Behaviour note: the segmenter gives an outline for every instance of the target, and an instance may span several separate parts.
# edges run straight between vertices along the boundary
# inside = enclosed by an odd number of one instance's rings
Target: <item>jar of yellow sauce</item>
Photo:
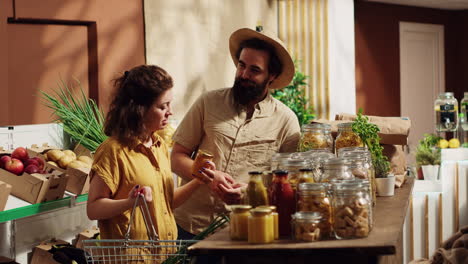
[[[270,205],[272,206],[260,206],[256,208],[264,208],[271,209],[272,211],[271,215],[273,216],[273,228],[274,238],[276,241],[279,237],[279,221],[278,214],[276,210],[276,206]]]
[[[267,188],[265,186],[263,182],[263,173],[258,171],[252,171],[248,173],[250,177],[248,185],[246,190],[245,203],[254,207],[265,205],[269,204],[267,192]]]
[[[232,205],[231,208],[232,211],[230,215],[230,236],[232,240],[248,240],[248,219],[250,215],[249,209],[250,211],[252,207],[249,205]]]
[[[271,213],[271,209],[265,208],[258,208],[250,210],[250,215],[248,218],[248,242],[258,244],[271,243],[274,239],[273,225],[274,225],[273,221],[273,217]]]

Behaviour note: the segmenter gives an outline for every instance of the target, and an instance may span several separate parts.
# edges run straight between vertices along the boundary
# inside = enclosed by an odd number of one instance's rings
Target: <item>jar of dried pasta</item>
[[[322,237],[326,238],[330,237],[332,228],[331,215],[331,205],[328,193],[328,184],[324,183],[302,183],[298,185],[297,212],[316,212],[320,213],[323,218],[319,226],[321,230]]]
[[[368,236],[370,231],[370,224],[372,221],[370,212],[371,208],[371,203],[368,196],[368,192],[365,185],[359,180],[355,181],[345,181],[333,183],[332,214],[333,230],[336,238],[341,239],[362,238]]]
[[[338,135],[335,141],[335,144],[336,152],[340,149],[346,147],[363,147],[363,143],[359,136],[355,133],[353,132],[352,127],[353,122],[347,122],[349,123],[344,123],[338,124]]]
[[[314,123],[312,124],[306,124],[302,125],[301,130],[301,137],[298,150],[301,152],[304,152],[313,149],[326,149],[333,150],[333,139],[331,135],[331,126],[327,124]]]

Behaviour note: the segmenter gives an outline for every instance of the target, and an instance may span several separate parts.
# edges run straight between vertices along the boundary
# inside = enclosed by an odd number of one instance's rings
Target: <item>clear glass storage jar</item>
[[[292,234],[293,240],[300,241],[309,242],[322,240],[324,238],[323,231],[320,227],[323,219],[320,213],[316,212],[296,212],[292,217],[291,224],[293,232]]]
[[[333,139],[331,135],[331,126],[327,124],[315,123],[311,124],[306,124],[302,125],[301,130],[301,137],[298,149],[301,153],[312,149],[326,149],[333,150]]]
[[[320,225],[321,231],[323,237],[330,237],[332,228],[331,204],[330,201],[328,189],[328,184],[324,183],[302,183],[298,185],[297,200],[297,212],[316,212],[320,213],[323,219]]]
[[[354,177],[350,171],[349,169],[348,162],[346,159],[340,158],[331,158],[323,161],[323,171],[321,179],[321,182],[327,182],[333,179],[341,180],[354,179]]]
[[[349,123],[344,123],[338,124],[338,134],[335,141],[335,150],[336,148],[335,154],[340,149],[346,147],[362,147],[364,146],[362,141],[359,136],[355,133],[353,132],[352,127],[353,122],[347,122]]]
[[[435,102],[436,124],[436,130],[439,132],[453,132],[457,130],[458,120],[458,102],[453,93],[451,92],[446,92],[444,93],[440,93],[438,97]]]
[[[370,223],[372,222],[371,215],[371,203],[366,186],[359,181],[345,181],[341,182],[338,182],[333,185],[332,210],[333,224],[333,230],[337,239],[346,239],[367,237],[370,231]]]

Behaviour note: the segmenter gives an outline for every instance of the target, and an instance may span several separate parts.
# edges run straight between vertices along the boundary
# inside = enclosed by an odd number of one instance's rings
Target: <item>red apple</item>
[[[3,155],[5,156],[0,157],[0,168],[5,168],[5,164],[6,162],[11,160],[11,157],[7,155]]]
[[[23,172],[24,166],[22,162],[19,159],[13,158],[11,160],[6,162],[5,165],[5,169],[10,172],[17,175],[21,175]]]
[[[33,164],[31,164],[27,166],[26,167],[24,170],[24,172],[31,174],[36,173],[40,173],[41,170],[35,165]]]
[[[23,162],[27,161],[29,158],[27,151],[24,147],[18,147],[12,152],[11,157],[14,158],[21,160]]]
[[[31,158],[35,160],[36,160],[38,164],[38,168],[41,170],[45,169],[44,168],[45,163],[44,160],[43,160],[40,158],[36,156],[36,157]]]

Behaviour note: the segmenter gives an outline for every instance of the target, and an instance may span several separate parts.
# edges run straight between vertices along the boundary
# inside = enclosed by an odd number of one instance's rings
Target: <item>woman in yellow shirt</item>
[[[198,180],[193,180],[188,184],[174,190],[168,147],[156,131],[166,127],[171,114],[172,88],[173,84],[171,76],[163,69],[157,66],[149,66],[143,65],[134,68],[115,80],[116,91],[105,121],[104,129],[109,138],[100,145],[95,154],[91,173],[90,188],[88,196],[87,213],[89,218],[98,222],[102,239],[123,239],[126,232],[137,193],[143,193],[149,209],[157,233],[160,240],[172,240],[177,239],[177,228],[172,210],[181,204],[203,183]],[[148,239],[146,227],[140,210],[136,210],[131,228],[130,239],[143,240]]]

